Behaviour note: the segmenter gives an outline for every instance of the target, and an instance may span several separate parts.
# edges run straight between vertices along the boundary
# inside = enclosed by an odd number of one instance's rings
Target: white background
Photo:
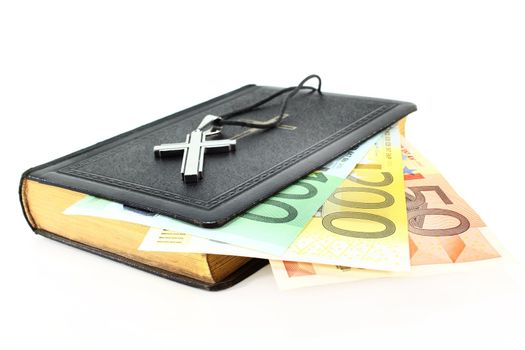
[[[321,74],[325,91],[413,101],[420,109],[408,119],[408,139],[438,166],[460,193],[481,215],[518,262],[525,263],[523,154],[524,86],[524,11],[519,1],[367,1],[363,4],[325,1],[265,2],[182,2],[88,1],[81,4],[70,1],[0,2],[1,225],[0,286],[0,349],[28,348],[59,349],[123,347],[153,349],[232,348],[397,348],[524,348],[524,274],[498,269],[424,278],[368,281],[283,292],[276,287],[269,266],[227,291],[212,293],[192,289],[34,235],[24,220],[16,197],[19,177],[26,168],[37,165],[249,83],[278,86],[292,86],[311,73]]]

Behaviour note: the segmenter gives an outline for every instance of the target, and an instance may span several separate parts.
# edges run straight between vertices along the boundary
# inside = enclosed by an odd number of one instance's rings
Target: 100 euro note
[[[403,185],[403,166],[401,160],[400,138],[397,128],[393,128],[374,146],[343,183],[330,197],[310,221],[285,253],[278,257],[240,247],[165,229],[151,228],[139,249],[150,251],[177,252],[195,252],[247,256],[271,259],[281,259],[308,262],[319,262],[398,271],[405,271],[410,267],[406,209]]]
[[[94,197],[87,196],[64,211],[68,215],[80,215],[100,217],[136,223],[189,234],[232,244],[273,255],[281,256],[318,209],[341,183],[374,144],[384,136],[382,132],[353,149],[343,154],[317,171],[310,174],[236,218],[220,228],[208,229],[189,224],[166,216],[148,213],[128,208],[118,203]]]
[[[463,270],[477,266],[484,267],[490,264],[499,263],[502,249],[476,212],[456,193],[434,166],[412,147],[403,142],[403,156],[408,226],[410,234],[410,252],[412,268],[408,274],[356,269],[338,265],[328,265],[289,261],[271,260],[272,269],[279,286],[284,289],[374,278],[425,275]]]

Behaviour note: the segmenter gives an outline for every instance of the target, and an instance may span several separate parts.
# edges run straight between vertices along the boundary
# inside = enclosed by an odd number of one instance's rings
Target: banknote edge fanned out
[[[513,269],[520,266],[517,261],[508,251],[489,227],[484,226],[478,228],[483,237],[489,244],[500,255],[496,257],[489,257],[474,261],[469,261],[450,263],[441,263],[418,265],[412,266],[411,271],[407,273],[375,271],[358,269],[350,269],[349,271],[339,274],[316,275],[310,272],[315,271],[315,266],[320,264],[310,264],[315,265],[298,274],[294,277],[288,275],[284,261],[278,260],[270,260],[270,262],[276,282],[281,289],[291,289],[309,286],[313,286],[364,280],[368,279],[400,277],[418,277],[452,273],[458,273],[470,271],[473,269],[479,269],[484,270],[490,267],[500,266],[506,269]],[[422,153],[402,136],[401,141],[403,146],[413,154],[417,154],[420,158],[430,165],[436,172],[442,175],[434,164],[421,154]],[[360,275],[367,273],[375,274],[375,276],[361,277],[354,275],[356,273]],[[459,196],[455,188],[449,184],[446,178],[442,176],[452,190]],[[470,203],[464,202],[470,207]]]

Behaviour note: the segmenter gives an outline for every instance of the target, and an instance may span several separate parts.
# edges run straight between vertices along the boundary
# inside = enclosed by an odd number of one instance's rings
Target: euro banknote
[[[95,197],[87,196],[64,211],[68,215],[83,215],[100,217],[131,222],[153,227],[157,227],[220,241],[274,255],[282,256],[287,249],[318,209],[344,180],[356,165],[376,142],[384,138],[384,133],[380,133],[353,149],[346,152],[320,169],[310,174],[241,215],[220,228],[208,229],[189,224],[182,221],[161,215],[154,215],[136,210],[130,210],[121,204]]]
[[[201,237],[178,231],[154,227],[150,227],[138,249],[144,251],[150,251],[176,253],[199,253],[223,255],[227,255],[242,256],[265,259],[279,259],[283,256],[274,255],[219,241]]]
[[[403,140],[403,154],[404,174],[411,261],[412,268],[409,274],[357,269],[339,265],[326,265],[292,261],[271,260],[272,270],[279,285],[284,289],[374,278],[402,276],[414,276],[465,270],[475,265],[483,267],[488,264],[500,262],[502,248],[476,212],[459,196],[432,164],[419,153],[414,147],[409,145]]]
[[[384,140],[375,145],[341,185],[335,191],[311,220],[286,252],[287,259],[294,261],[306,261],[388,271],[408,271],[410,267],[409,246],[406,207],[403,180],[403,169],[399,129],[397,126],[386,132]]]

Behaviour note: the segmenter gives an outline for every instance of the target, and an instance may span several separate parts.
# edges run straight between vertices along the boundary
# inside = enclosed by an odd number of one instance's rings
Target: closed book
[[[181,166],[190,161],[184,156],[164,159],[155,156],[154,151],[158,145],[187,142],[207,115],[220,116],[253,104],[277,92],[278,88],[253,85],[248,85],[231,92],[55,160],[28,170],[21,176],[20,197],[26,219],[36,233],[176,281],[211,290],[221,289],[233,285],[264,265],[265,261],[246,257],[142,251],[138,248],[148,230],[146,226],[96,217],[67,215],[63,211],[87,195],[99,197],[147,212],[164,215],[207,228],[220,227],[247,210],[353,147],[388,127],[416,109],[414,104],[405,102],[328,93],[316,94],[309,91],[301,91],[289,102],[283,121],[277,127],[266,130],[233,125],[222,128],[222,139],[236,141],[236,152],[208,153],[200,159],[203,175],[199,181],[184,182],[181,177]],[[283,95],[264,105],[234,117],[239,120],[264,121],[279,115]]]

